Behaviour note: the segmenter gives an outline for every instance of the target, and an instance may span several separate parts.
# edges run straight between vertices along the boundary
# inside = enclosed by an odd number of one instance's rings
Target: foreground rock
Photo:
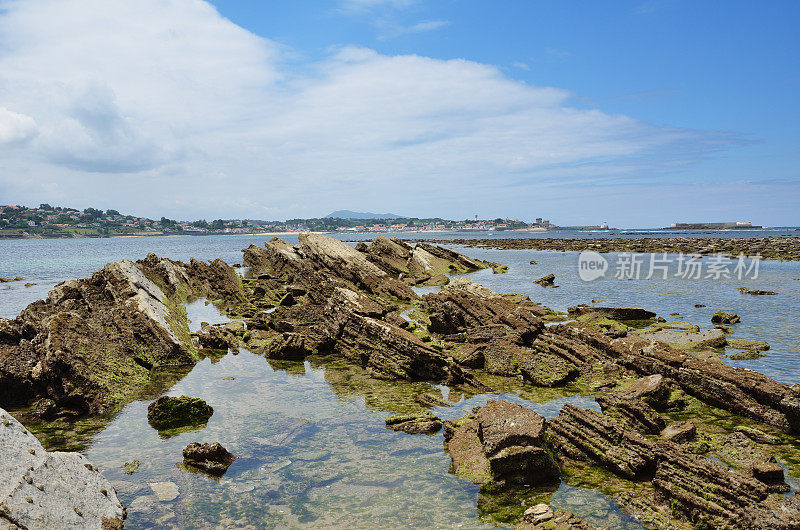
[[[15,320],[0,319],[0,405],[22,407],[39,398],[51,399],[54,405],[52,414],[103,414],[116,409],[148,384],[152,368],[195,364],[198,358],[188,332],[185,313],[179,303],[191,294],[202,294],[217,298],[224,297],[234,302],[241,300],[241,287],[234,270],[219,260],[209,264],[193,261],[189,264],[162,259],[150,254],[146,260],[110,263],[89,278],[63,282],[52,289],[46,300],[31,303]]]
[[[670,506],[673,513],[680,518],[691,522],[697,527],[717,527],[778,529],[798,528],[800,521],[797,499],[791,498],[780,500],[768,498],[768,487],[758,480],[703,457],[685,452],[678,446],[669,442],[661,442],[654,448],[659,462],[653,482],[656,502]]]
[[[558,451],[568,457],[580,461],[593,462],[627,479],[640,479],[652,476],[656,464],[652,443],[636,432],[626,428],[624,424],[591,410],[584,410],[567,403],[556,418],[549,423],[551,438]]]
[[[162,396],[148,406],[148,422],[153,428],[160,430],[197,425],[204,425],[213,414],[213,408],[202,399],[185,396],[176,397]]]
[[[122,529],[125,512],[110,482],[84,457],[77,453],[47,452],[34,436],[4,410],[0,409],[0,504],[0,526],[8,525],[12,528],[61,528]]]
[[[186,446],[183,450],[183,463],[190,467],[199,469],[204,472],[216,476],[222,476],[238,457],[228,451],[218,442],[212,444],[195,442]]]

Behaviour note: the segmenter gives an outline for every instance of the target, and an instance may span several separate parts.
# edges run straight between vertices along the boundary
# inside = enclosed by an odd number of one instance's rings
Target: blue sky
[[[620,226],[657,226],[691,220],[747,220],[766,225],[798,225],[800,206],[800,31],[799,2],[703,2],[656,0],[604,2],[361,0],[279,2],[216,0],[212,6],[198,0],[142,1],[133,8],[120,0],[5,1],[0,16],[0,203],[54,203],[119,209],[150,216],[280,218],[323,215],[334,209],[389,211],[412,216],[549,218],[562,225],[607,222]]]

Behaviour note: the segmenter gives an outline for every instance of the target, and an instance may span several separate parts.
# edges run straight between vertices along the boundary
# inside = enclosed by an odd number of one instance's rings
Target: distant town
[[[244,234],[253,233],[293,233],[309,231],[322,232],[409,232],[464,231],[563,230],[617,230],[604,223],[594,226],[558,226],[543,218],[537,218],[531,223],[509,218],[482,219],[448,220],[440,218],[410,218],[388,214],[374,214],[341,210],[320,218],[271,221],[248,219],[228,219],[180,221],[162,217],[158,220],[121,213],[113,209],[104,210],[93,208],[78,209],[40,204],[37,208],[18,205],[0,205],[0,239],[33,238],[105,237],[120,236]],[[687,229],[710,228],[761,228],[746,222],[730,223],[677,223],[669,228]]]
[[[0,238],[48,238],[171,235],[243,234],[268,232],[289,233],[309,231],[330,232],[378,232],[515,230],[536,228],[545,229],[555,227],[548,220],[538,219],[532,225],[519,220],[498,218],[490,220],[477,219],[457,221],[434,218],[421,219],[413,218],[372,219],[329,217],[280,221],[271,221],[244,219],[179,221],[163,217],[159,220],[123,214],[113,209],[102,210],[94,208],[79,209],[41,204],[37,207],[28,207],[17,205],[0,205]]]

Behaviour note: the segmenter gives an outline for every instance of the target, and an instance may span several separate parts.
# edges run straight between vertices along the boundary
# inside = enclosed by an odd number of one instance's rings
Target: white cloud
[[[36,122],[29,116],[11,111],[4,107],[0,106],[0,144],[24,141],[35,135],[37,131]]]
[[[539,183],[564,187],[604,179],[638,179],[668,165],[690,161],[715,137],[694,131],[652,125],[629,117],[569,107],[570,92],[525,84],[505,76],[498,67],[462,60],[442,60],[410,55],[387,56],[365,48],[343,47],[316,64],[304,65],[302,75],[283,65],[280,47],[225,20],[206,2],[195,0],[26,0],[1,3],[0,26],[0,138],[29,141],[4,146],[0,184],[8,200],[87,205],[175,217],[277,217],[319,215],[355,199],[366,206],[403,213],[461,215],[471,202],[489,198],[499,205],[535,200]]]

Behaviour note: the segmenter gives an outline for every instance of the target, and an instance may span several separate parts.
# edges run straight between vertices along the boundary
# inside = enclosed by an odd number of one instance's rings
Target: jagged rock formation
[[[56,286],[45,300],[32,303],[15,320],[0,319],[0,404],[7,406],[24,406],[37,397],[51,399],[57,407],[71,414],[108,412],[118,406],[146,384],[152,368],[162,366],[191,365],[198,359],[190,340],[183,310],[177,302],[193,292],[233,300],[241,299],[241,288],[234,271],[220,260],[207,264],[195,261],[187,264],[150,256],[138,262],[123,261],[109,264],[86,279],[66,281]]]
[[[625,478],[638,479],[652,475],[655,465],[652,443],[636,432],[626,428],[625,425],[594,411],[581,409],[568,403],[562,409],[558,416],[549,423],[552,440],[558,451],[575,460],[594,462]]]
[[[690,353],[634,336],[612,339],[594,330],[572,323],[549,327],[548,331],[556,335],[566,337],[589,347],[591,354],[614,362],[641,375],[660,375],[670,380],[671,384],[706,403],[764,423],[795,432],[800,432],[800,388],[775,381],[760,373],[742,368],[729,366],[720,362],[708,362]]]
[[[47,452],[33,435],[4,410],[0,409],[0,501],[0,526],[15,528],[61,528],[122,529],[125,512],[110,482],[84,457],[77,453]]]

